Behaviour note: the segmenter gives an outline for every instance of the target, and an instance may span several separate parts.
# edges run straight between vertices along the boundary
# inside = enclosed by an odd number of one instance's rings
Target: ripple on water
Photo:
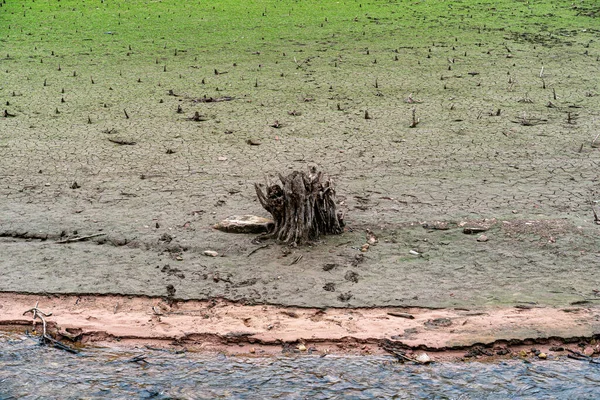
[[[572,360],[526,363],[519,361],[502,362],[495,364],[471,363],[445,363],[422,366],[397,364],[391,357],[376,356],[280,357],[250,358],[190,353],[176,354],[166,351],[117,351],[113,349],[90,348],[77,355],[38,345],[31,339],[12,334],[0,334],[0,399],[79,398],[107,398],[118,399],[141,398],[165,399],[170,398],[214,399],[225,398],[248,399],[407,399],[422,398],[445,399],[593,399],[600,398],[600,369],[598,365]],[[148,364],[128,362],[133,356],[146,354]]]

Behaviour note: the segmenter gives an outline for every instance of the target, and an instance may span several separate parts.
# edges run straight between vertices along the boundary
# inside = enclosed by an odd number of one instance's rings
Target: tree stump
[[[336,212],[336,202],[335,191],[331,179],[325,178],[322,172],[317,172],[316,168],[312,167],[309,174],[302,172],[295,171],[285,177],[279,174],[280,184],[254,184],[260,204],[273,216],[274,228],[266,236],[284,243],[297,245],[316,240],[322,235],[342,233],[344,224],[342,214]]]

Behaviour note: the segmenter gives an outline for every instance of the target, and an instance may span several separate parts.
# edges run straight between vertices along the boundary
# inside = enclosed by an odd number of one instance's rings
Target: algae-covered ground
[[[593,210],[600,198],[599,181],[600,9],[595,1],[286,1],[57,1],[2,1],[0,12],[0,290],[37,293],[110,293],[161,296],[169,294],[182,299],[218,297],[249,302],[307,306],[382,306],[471,307],[529,302],[555,306],[599,302],[600,237]],[[347,231],[311,246],[291,248],[267,242],[254,244],[252,235],[233,235],[211,229],[213,224],[233,214],[267,215],[256,199],[253,184],[281,172],[306,169],[313,164],[335,180],[341,209],[346,213]],[[362,253],[366,228],[376,233],[379,242]],[[219,252],[219,258],[202,255],[205,249]],[[87,241],[57,242],[92,235]],[[464,234],[465,228],[478,228],[475,234]]]

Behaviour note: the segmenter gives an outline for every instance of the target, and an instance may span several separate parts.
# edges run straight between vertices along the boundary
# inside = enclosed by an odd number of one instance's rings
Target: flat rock
[[[268,232],[274,226],[273,220],[257,216],[249,215],[244,215],[240,216],[231,216],[213,226],[213,228],[226,232],[233,233],[261,233]]]

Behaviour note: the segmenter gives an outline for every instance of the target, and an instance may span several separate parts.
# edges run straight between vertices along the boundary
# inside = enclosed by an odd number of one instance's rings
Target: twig
[[[290,266],[295,264],[300,261],[303,257],[303,255],[300,255],[298,256],[289,264]]]
[[[409,319],[414,319],[415,317],[411,314],[407,313],[395,312],[388,312],[387,314],[391,316],[399,317]]]
[[[260,246],[254,249],[249,253],[248,252],[247,257],[249,257],[256,252],[261,249],[266,248],[270,246],[269,244],[261,246]]]
[[[106,235],[106,233],[99,233],[95,234],[86,236],[72,238],[66,239],[59,241],[55,242],[55,244],[61,244],[73,242],[81,241],[89,239],[95,237]]]
[[[134,145],[137,143],[134,141],[130,141],[122,139],[118,139],[108,138],[107,140],[113,143],[120,145]]]
[[[597,139],[598,139],[599,136],[600,138],[600,133],[598,133],[594,139],[592,141],[590,146],[593,148],[595,148],[595,144]]]
[[[128,362],[135,363],[149,363],[146,359],[147,356],[143,355],[144,354],[133,357],[132,359],[128,360]]]

